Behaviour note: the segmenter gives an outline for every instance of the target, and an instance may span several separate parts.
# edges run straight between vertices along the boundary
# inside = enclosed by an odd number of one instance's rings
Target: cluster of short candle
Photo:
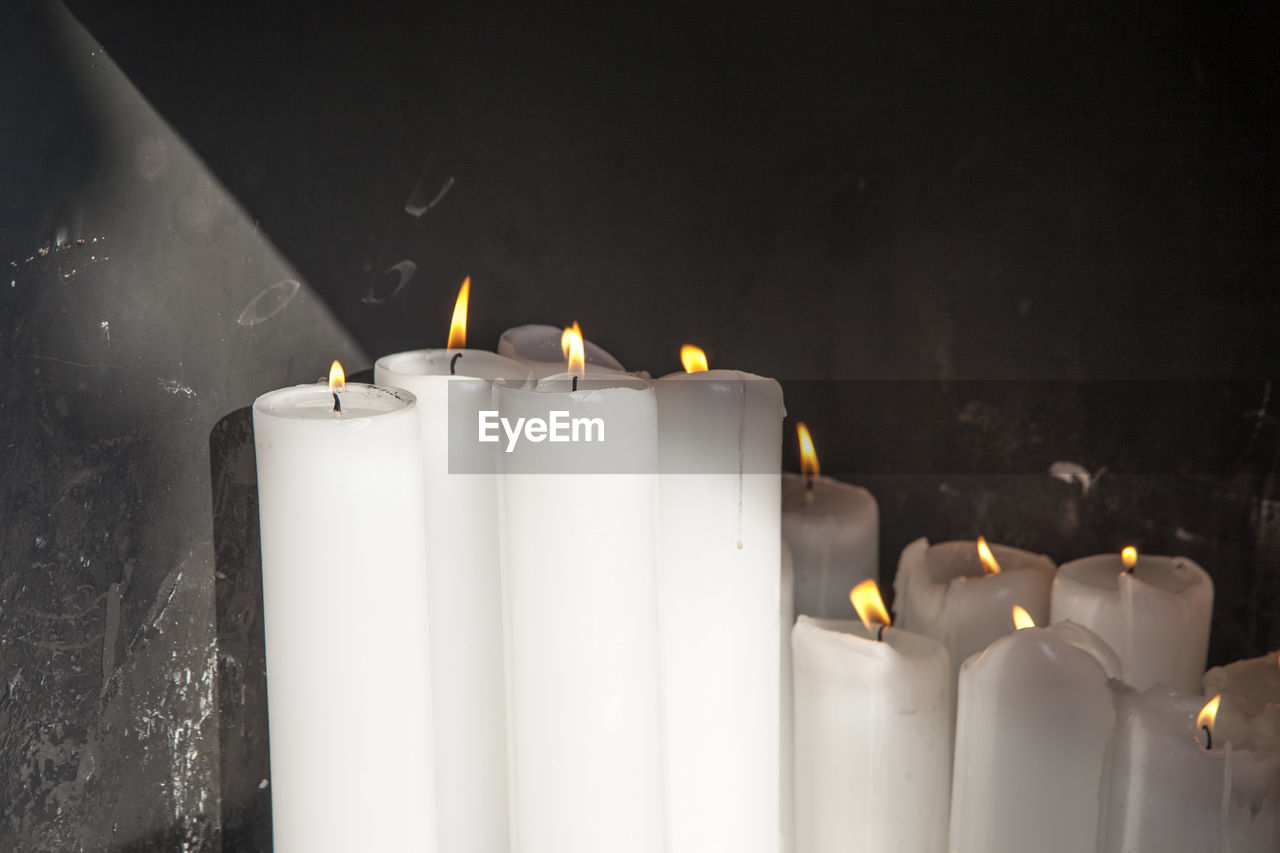
[[[812,435],[801,425],[802,473],[781,474],[782,393],[776,381],[708,366],[704,352],[686,345],[682,372],[653,380],[622,365],[571,327],[521,326],[502,334],[495,353],[466,347],[467,280],[459,293],[447,346],[378,358],[372,385],[347,384],[335,362],[329,381],[266,393],[253,406],[259,481],[275,849],[281,851],[415,850],[430,853],[748,853],[878,851],[1280,850],[1280,676],[1251,661],[1208,673],[1204,683],[1222,694],[1220,722],[1197,718],[1212,599],[1210,578],[1189,560],[1123,553],[1066,563],[986,541],[909,544],[899,559],[893,619],[874,584],[878,561],[878,504],[868,491],[820,475]]]
[[[897,621],[892,628],[887,612],[859,604],[875,582],[844,575],[855,584],[848,603],[861,621],[799,617],[791,633],[794,704],[794,836],[796,853],[826,853],[873,849],[960,853],[1127,853],[1131,851],[1280,851],[1280,658],[1275,654],[1204,673],[1213,586],[1206,572],[1187,559],[1139,555],[1133,547],[1056,566],[1047,557],[979,540],[975,542],[911,543],[902,551],[895,580]],[[794,559],[794,577],[828,577],[831,566]],[[1229,723],[1214,719],[1220,702],[1234,709]],[[812,439],[802,432],[800,447],[812,449]],[[803,514],[809,507],[799,501],[790,511]]]

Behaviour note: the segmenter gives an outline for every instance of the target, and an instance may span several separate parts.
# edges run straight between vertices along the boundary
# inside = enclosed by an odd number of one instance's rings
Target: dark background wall
[[[268,844],[252,454],[244,408],[264,389],[317,378],[335,355],[359,370],[380,354],[442,342],[457,283],[472,275],[471,341],[487,347],[511,324],[573,321],[632,368],[669,372],[685,340],[706,346],[714,363],[783,378],[789,411],[813,428],[826,471],[870,486],[882,502],[882,585],[909,539],[986,536],[1067,559],[1128,544],[1193,557],[1213,573],[1219,596],[1211,656],[1218,663],[1280,646],[1280,518],[1277,514],[1278,270],[1276,18],[1267,3],[904,4],[900,3],[705,4],[613,10],[594,5],[462,4],[72,2],[62,7],[16,0],[0,37],[0,354],[3,450],[0,484],[0,802],[0,849],[262,849]],[[1073,462],[1092,475],[1088,490],[1048,474],[1054,462]]]

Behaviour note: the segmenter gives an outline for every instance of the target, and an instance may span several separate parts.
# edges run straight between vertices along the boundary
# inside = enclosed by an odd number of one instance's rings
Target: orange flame
[[[562,347],[567,363],[567,372],[582,377],[585,373],[585,348],[583,338],[579,324],[575,321],[571,326],[564,329],[561,340]]]
[[[708,362],[704,351],[699,347],[689,344],[684,344],[681,349],[681,358],[682,364],[686,373],[704,372],[708,370]]]
[[[1026,628],[1032,628],[1036,627],[1034,620],[1028,612],[1024,608],[1019,605],[1013,605],[1012,610],[1012,617],[1016,630],[1020,630]]]
[[[338,359],[332,362],[329,377],[329,388],[331,392],[337,392],[345,390],[345,373]]]
[[[1210,699],[1201,710],[1198,715],[1196,721],[1197,728],[1205,729],[1212,735],[1221,698],[1220,694]]]
[[[811,479],[817,477],[820,469],[816,452],[811,436],[807,427],[802,421],[796,424],[801,460],[801,473]]]
[[[1136,547],[1132,546],[1125,546],[1121,552],[1121,557],[1124,568],[1128,570],[1135,568],[1138,558],[1138,553]]]
[[[874,579],[868,579],[861,582],[850,591],[850,599],[856,612],[866,628],[870,630],[875,626],[890,627],[891,620],[880,594],[877,583]]]
[[[981,561],[987,574],[990,575],[998,574],[1002,571],[999,564],[983,536],[979,536],[977,542],[977,550]]]
[[[467,313],[469,299],[470,281],[469,276],[464,279],[457,296],[451,322],[447,345],[448,349],[464,348],[466,344],[466,335]]]

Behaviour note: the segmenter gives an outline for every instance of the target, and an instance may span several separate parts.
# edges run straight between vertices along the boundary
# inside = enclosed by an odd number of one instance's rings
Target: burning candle
[[[276,851],[437,850],[432,749],[426,558],[416,402],[411,393],[365,385],[346,385],[336,362],[329,382],[271,391],[254,401],[253,412],[260,506],[264,623],[267,658],[273,836]]]
[[[795,739],[795,816],[797,853],[843,853],[858,850],[941,851],[946,843],[952,747],[950,669],[945,648],[932,638],[892,628],[874,580],[866,580],[850,594],[861,621],[816,620],[800,615],[793,630]]]
[[[501,454],[502,553],[508,670],[513,850],[523,853],[650,853],[664,849],[665,831],[655,550],[657,499],[657,402],[651,383],[627,376],[583,378],[584,365],[579,354],[565,374],[541,379],[534,388],[494,383],[495,408],[513,424],[524,423],[523,438]],[[582,421],[596,441],[548,441],[551,412],[565,412],[563,423]]]
[[[1099,853],[1188,850],[1239,853],[1272,853],[1280,849],[1280,752],[1240,750],[1216,731],[1217,698],[1210,700],[1161,685],[1142,692],[1131,691],[1121,698],[1107,789],[1102,797],[1107,809]]]
[[[1280,752],[1280,652],[1274,651],[1260,657],[1238,661],[1208,670],[1203,679],[1204,696],[1220,695],[1221,701],[1216,720],[1217,729],[1221,730],[1225,740],[1231,740],[1237,748],[1253,749],[1260,748]]]
[[[1159,682],[1189,692],[1199,692],[1207,653],[1213,598],[1213,583],[1205,571],[1187,558],[1138,555],[1136,549],[1126,548],[1123,553],[1098,555],[1063,564],[1053,585],[1051,621],[1070,620],[1091,628],[1112,646],[1124,664],[1123,680],[1141,691]]]
[[[1078,853],[1095,850],[1099,820],[1099,789],[1104,769],[1104,760],[1115,717],[1112,677],[1120,665],[1102,641],[1085,629],[1067,622],[1047,628],[1028,627],[1010,632],[964,663],[960,673],[949,849],[952,853]],[[1012,627],[1009,606],[1004,619]]]
[[[534,378],[539,379],[563,372],[566,358],[562,347],[563,330],[550,325],[530,324],[507,329],[500,337],[497,351],[499,355],[524,363]],[[595,376],[626,373],[625,369],[610,353],[591,341],[583,339],[585,363],[584,375]],[[572,328],[578,328],[575,322]]]
[[[418,400],[425,510],[417,525],[424,529],[430,549],[426,570],[430,595],[430,620],[439,837],[442,850],[470,853],[505,853],[509,850],[505,675],[501,621],[494,619],[502,604],[498,543],[496,463],[500,444],[476,442],[479,413],[492,408],[492,380],[500,379],[519,382],[529,378],[526,366],[486,351],[466,348],[466,319],[470,278],[460,288],[446,348],[402,352],[376,360],[375,383],[410,390]]]
[[[659,505],[658,578],[668,810],[673,853],[716,851],[777,853],[779,833],[779,691],[780,489],[782,392],[778,382],[738,371],[708,369],[704,352],[687,345],[682,355],[687,371],[655,381],[658,411]]]
[[[949,649],[954,682],[964,661],[1014,629],[1009,617],[1013,604],[1021,605],[1038,625],[1049,623],[1049,596],[1055,565],[1049,558],[1007,546],[989,545],[981,536],[978,541],[955,541],[930,545],[924,537],[909,544],[901,554],[895,579],[895,614],[901,628],[937,638]]]
[[[820,475],[817,453],[807,427],[799,422],[797,429],[801,454],[801,475],[784,472],[782,482],[782,514],[783,534],[792,548],[795,572],[795,613],[822,618],[853,618],[847,592],[860,581],[878,576],[878,508],[875,498],[865,489]]]

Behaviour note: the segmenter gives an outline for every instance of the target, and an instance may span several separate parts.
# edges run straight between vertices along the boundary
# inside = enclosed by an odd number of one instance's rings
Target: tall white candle
[[[1070,620],[1091,628],[1110,644],[1124,664],[1124,680],[1140,691],[1160,682],[1190,692],[1199,692],[1207,653],[1213,600],[1213,583],[1204,570],[1187,558],[1138,555],[1133,569],[1127,572],[1121,554],[1103,554],[1066,563],[1060,568],[1052,590],[1052,621]]]
[[[528,324],[506,330],[500,337],[497,350],[499,355],[524,363],[529,369],[534,379],[538,379],[561,373],[565,370],[565,357],[561,343],[563,330],[550,325]],[[588,340],[583,340],[586,365],[585,373],[589,376],[620,374],[626,372],[618,360],[600,346]]]
[[[781,564],[782,572],[780,610],[780,633],[781,683],[780,707],[781,730],[780,755],[780,805],[782,845],[783,853],[794,851],[794,739],[793,669],[791,643],[791,631],[795,620],[794,603],[794,575],[792,554],[788,544],[783,538]]]
[[[714,370],[669,375],[657,381],[660,492],[658,582],[661,631],[668,809],[673,853],[777,853],[779,834],[779,688],[780,489],[782,394],[778,382],[738,371]]]
[[[798,424],[802,437],[802,474],[784,473],[782,483],[782,516],[783,534],[792,548],[795,570],[795,613],[822,618],[852,618],[854,614],[848,598],[849,591],[861,580],[878,578],[878,505],[871,493],[863,488],[819,475],[817,457],[804,424]]]
[[[792,633],[794,662],[796,853],[844,853],[867,850],[937,853],[946,843],[952,748],[950,670],[946,649],[934,639],[893,628],[881,631],[853,621],[816,620],[800,615]]]
[[[253,408],[260,505],[264,617],[268,681],[273,838],[276,850],[304,853],[361,850],[436,851],[429,684],[430,668],[423,504],[416,405],[412,394],[353,383],[340,394],[342,412],[337,414],[329,387],[319,384],[282,389],[259,397]]]
[[[1107,668],[1118,666],[1113,655],[1094,656],[1105,645],[1085,629],[1065,623],[1051,628],[1025,628],[998,639],[981,654],[968,659],[960,672],[949,851],[956,853],[1086,853],[1095,849],[1099,823],[1099,792],[1105,767],[1104,758],[1115,718],[1114,689]]]
[[[518,418],[548,420],[552,411],[567,412],[566,418],[600,419],[604,440],[594,443],[533,440],[542,430],[534,426],[501,460],[502,549],[509,680],[512,793],[512,836],[514,853],[650,853],[664,849],[665,831],[655,554],[657,495],[657,406],[652,384],[622,376],[612,380],[582,380],[579,391],[570,391],[570,379],[552,377],[529,389],[494,384],[495,408],[514,423]]]
[[[522,381],[528,377],[527,367],[489,352],[470,349],[434,349],[401,353],[380,358],[375,365],[375,383],[410,390],[418,399],[425,509],[421,522],[430,547],[426,569],[429,581],[436,779],[440,849],[460,853],[506,853],[509,849],[506,708],[501,611],[496,464],[500,445],[476,442],[479,412],[492,409],[492,379]]]
[[[1223,851],[1227,853],[1274,853],[1280,849],[1280,753],[1243,750],[1221,736],[1207,718],[1204,730],[1196,727],[1205,698],[1160,685],[1141,692],[1131,691],[1121,699],[1107,788],[1103,796],[1106,812],[1099,853],[1128,853],[1132,851]]]
[[[895,593],[894,612],[900,628],[938,638],[949,649],[954,681],[964,661],[1014,629],[1010,616],[1012,605],[1019,605],[1027,611],[1038,626],[1049,623],[1049,596],[1055,565],[1048,557],[993,543],[989,548],[1000,569],[995,573],[984,566],[975,541],[954,541],[931,545],[923,537],[909,544],[901,554],[894,582]]]

